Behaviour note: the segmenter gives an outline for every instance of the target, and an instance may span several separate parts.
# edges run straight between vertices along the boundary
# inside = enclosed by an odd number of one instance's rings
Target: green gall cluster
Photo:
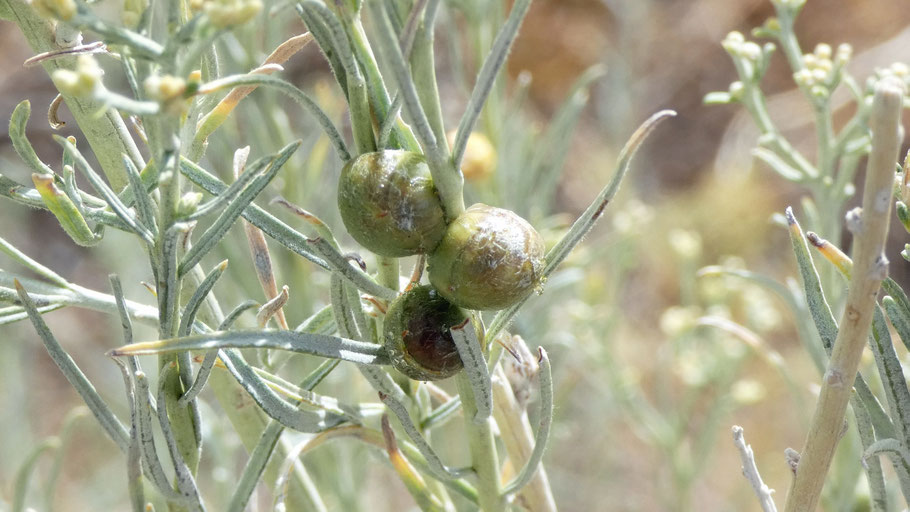
[[[450,330],[466,322],[468,317],[461,309],[447,301],[432,287],[423,285],[415,287],[405,292],[390,305],[384,323],[383,342],[394,367],[409,378],[422,381],[445,379],[454,375],[464,367]]]
[[[497,310],[509,307],[525,298],[541,284],[545,252],[543,238],[529,223],[511,211],[476,203],[448,223],[425,158],[420,154],[399,150],[385,150],[360,155],[344,165],[339,179],[338,196],[339,210],[347,230],[360,245],[381,256],[400,257],[421,254],[427,254],[429,281],[442,298],[461,308],[477,310]]]

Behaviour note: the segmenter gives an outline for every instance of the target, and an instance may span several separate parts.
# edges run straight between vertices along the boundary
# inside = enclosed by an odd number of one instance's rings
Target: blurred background
[[[639,152],[628,182],[597,228],[512,327],[531,346],[544,345],[552,357],[557,395],[556,422],[545,462],[561,510],[758,510],[731,440],[730,426],[742,425],[767,483],[782,501],[791,478],[782,450],[802,447],[819,376],[798,337],[793,316],[780,299],[759,286],[731,277],[699,276],[698,270],[710,264],[758,272],[784,284],[798,275],[786,231],[770,220],[806,193],[750,158],[758,135],[739,105],[705,106],[705,93],[725,89],[737,76],[720,42],[731,29],[747,33],[774,13],[768,0],[535,0],[508,63],[508,74],[478,127],[498,149],[487,177],[469,183],[470,197],[519,211],[553,242],[608,180],[620,148],[637,125],[658,109],[673,108],[680,114],[657,130]],[[255,158],[300,137],[305,143],[268,197],[281,194],[341,229],[332,187],[341,165],[301,110],[264,91],[256,91],[211,143],[205,165],[226,176],[234,148],[250,143]],[[42,438],[58,434],[66,415],[81,402],[46,354],[30,324],[0,326],[0,496],[10,499],[15,472]],[[143,253],[122,234],[109,230],[101,245],[87,250],[74,245],[51,215],[0,202],[1,236],[76,284],[107,292],[109,272],[120,273],[129,299],[152,304],[154,299],[139,283],[152,280]],[[795,28],[806,53],[819,42],[853,44],[852,74],[862,80],[877,68],[905,59],[910,42],[910,10],[895,0],[809,0]],[[44,503],[60,511],[127,508],[122,459],[90,417],[75,422],[54,497]],[[471,49],[496,32],[494,22],[507,10],[499,2],[447,1],[437,38],[438,69],[447,126],[456,127],[480,59]],[[31,53],[14,24],[0,20],[0,119],[8,119],[19,100],[30,99],[33,111],[28,134],[43,160],[58,163],[60,156],[43,113],[57,92],[42,68],[21,66]],[[105,397],[126,414],[120,373],[102,353],[120,343],[118,319],[98,313],[68,308],[46,315],[50,326]],[[337,510],[403,510],[411,503],[391,470],[377,464],[318,471],[325,466],[308,464],[318,480],[331,480],[335,470],[352,471],[350,480],[328,484],[357,489]],[[815,140],[810,110],[796,90],[783,57],[777,54],[763,84],[773,116],[791,140],[811,158]],[[294,326],[327,301],[327,276],[275,246],[271,246],[280,281],[290,285],[289,319]],[[268,17],[269,34],[238,30],[222,47],[228,71],[241,72],[255,66],[280,41],[305,29],[288,10]],[[289,61],[283,76],[309,92],[343,125],[347,115],[323,58],[313,44]],[[828,486],[827,510],[864,510],[859,449],[847,437],[831,476],[848,487]],[[240,228],[233,229],[234,245],[205,260],[205,269],[225,257],[232,263],[218,290],[230,297],[261,299]],[[246,459],[242,447],[230,438],[230,425],[212,421],[205,434],[221,443],[203,485],[228,487]],[[0,131],[0,172],[22,183],[30,179],[12,149],[4,121]],[[903,230],[892,229],[892,275],[906,282],[907,263],[896,254],[906,241]],[[529,191],[521,177],[543,161],[560,174]],[[572,84],[594,65],[607,72],[576,96]],[[561,135],[571,136],[564,151],[534,152],[534,147]],[[547,130],[566,116],[578,116],[578,127],[568,132]],[[108,61],[106,84],[117,84],[118,68]],[[43,479],[55,469],[43,462],[38,473]],[[155,336],[150,328],[136,334],[141,341]],[[284,211],[269,207],[288,222],[298,222]],[[57,133],[76,134],[71,123]],[[212,401],[207,417],[220,416]],[[16,272],[6,259],[0,267]]]

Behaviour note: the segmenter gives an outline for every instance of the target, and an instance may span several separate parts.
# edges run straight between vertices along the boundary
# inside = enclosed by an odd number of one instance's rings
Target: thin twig
[[[873,149],[869,159],[865,185],[861,227],[855,232],[854,271],[849,287],[846,307],[834,345],[806,442],[787,500],[786,512],[815,510],[834,451],[839,440],[847,404],[850,399],[860,360],[869,332],[880,286],[887,273],[887,260],[883,254],[890,214],[894,170],[900,144],[899,129],[902,108],[903,84],[890,80],[882,80],[876,87],[871,120]]]
[[[769,488],[762,480],[754,459],[753,451],[750,445],[746,444],[743,433],[743,428],[739,426],[733,426],[732,429],[734,443],[739,452],[742,463],[742,469],[744,477],[750,482],[760,502],[763,512],[776,512],[777,508],[772,498],[773,489]]]

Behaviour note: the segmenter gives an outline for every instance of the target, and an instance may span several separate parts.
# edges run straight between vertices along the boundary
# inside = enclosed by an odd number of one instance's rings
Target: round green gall
[[[460,307],[477,310],[497,310],[507,308],[529,295],[540,282],[545,252],[544,242],[538,232],[526,221],[511,211],[475,203],[451,223],[437,249],[429,256],[428,263],[429,280],[442,296]]]
[[[443,298],[432,287],[424,285],[412,288],[393,301],[385,317],[383,338],[385,346],[394,367],[411,379],[425,381],[445,379],[454,375],[464,367],[449,329],[464,323],[468,318],[463,311]]]
[[[424,157],[416,153],[398,150],[385,150],[378,152],[363,154],[348,162],[342,170],[339,182],[338,195],[339,210],[347,230],[360,245],[379,255],[389,257],[401,257],[430,252],[437,246],[446,230],[444,211]]]

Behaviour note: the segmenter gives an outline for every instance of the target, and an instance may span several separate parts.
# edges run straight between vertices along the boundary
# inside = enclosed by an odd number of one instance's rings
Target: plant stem
[[[828,367],[823,379],[821,391],[799,464],[787,498],[786,511],[814,511],[842,429],[846,407],[851,395],[861,355],[869,333],[877,294],[881,283],[887,273],[887,261],[883,255],[889,220],[895,163],[900,144],[898,133],[902,106],[903,85],[884,79],[876,88],[871,119],[872,137],[872,148],[866,176],[861,225],[855,226],[854,272],[850,282],[847,303]]]
[[[471,384],[465,372],[461,372],[456,377],[456,384],[462,403],[462,413],[464,417],[471,455],[472,465],[477,477],[477,487],[480,509],[484,512],[504,512],[506,508],[505,500],[501,493],[502,488],[499,471],[499,464],[495,440],[492,427],[492,417],[478,424],[474,422],[477,409]]]
[[[377,279],[380,284],[397,292],[400,288],[399,282],[400,268],[399,259],[395,258],[379,256],[377,254],[378,270],[378,274]]]
[[[446,137],[440,100],[438,90],[434,65],[435,61],[433,48],[434,38],[433,26],[425,22],[418,31],[416,40],[410,60],[416,88],[418,96],[425,111],[431,128],[436,138],[438,144],[448,152]],[[430,24],[433,20],[427,20]]]

